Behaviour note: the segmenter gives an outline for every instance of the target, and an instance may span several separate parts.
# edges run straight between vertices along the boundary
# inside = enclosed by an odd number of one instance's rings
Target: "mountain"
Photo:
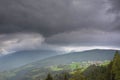
[[[79,52],[73,52],[66,54],[58,55],[42,59],[43,60],[39,60],[35,62],[33,62],[31,63],[15,69],[9,71],[5,71],[1,73],[0,74],[1,77],[0,78],[2,80],[39,80],[34,78],[38,77],[42,80],[41,77],[43,78],[47,75],[46,74],[52,71],[52,73],[57,73],[56,70],[59,70],[57,71],[61,70],[61,67],[63,67],[67,69],[68,69],[68,65],[71,65],[71,67],[75,67],[75,64],[77,64],[72,62],[76,62],[81,63],[79,64],[83,66],[84,62],[86,65],[84,65],[84,67],[89,64],[86,64],[87,61],[99,62],[99,61],[103,62],[107,62],[104,60],[112,60],[113,57],[116,51],[117,50],[107,50],[93,49],[95,50],[90,50]],[[21,56],[23,56],[22,53]]]
[[[44,59],[48,57],[50,57],[58,54],[56,53],[58,52],[53,51],[49,51],[39,50],[30,50],[26,51],[23,51],[17,52],[4,56],[0,57],[0,71],[8,70],[20,67],[21,66],[25,65],[29,63]]]
[[[72,52],[67,54],[59,55],[47,58],[48,59],[45,59],[32,63],[33,67],[41,67],[53,65],[66,64],[68,64],[74,62],[89,61],[98,61],[111,60],[113,57],[116,50],[105,50],[99,49],[95,49],[93,50],[89,50],[81,52]]]
[[[90,50],[79,52],[73,52],[65,54],[59,55],[57,55],[57,52],[53,51],[36,50],[22,51],[11,54],[1,57],[0,58],[0,71],[8,70],[20,67],[27,64],[29,65],[30,62],[30,65],[33,65],[33,67],[41,67],[53,65],[66,64],[68,64],[74,62],[89,61],[98,61],[111,60],[113,57],[116,50],[111,50],[97,49],[93,49],[95,50]]]

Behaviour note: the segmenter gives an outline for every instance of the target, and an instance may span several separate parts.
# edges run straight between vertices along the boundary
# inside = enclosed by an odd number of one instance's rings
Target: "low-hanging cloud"
[[[44,39],[40,34],[32,33],[27,34],[29,33],[18,33],[20,34],[16,34],[4,35],[0,35],[0,45],[1,43],[0,48],[0,53],[4,55],[7,54],[18,51],[25,50],[37,49],[39,46],[39,49],[41,45],[44,41]]]
[[[76,31],[68,33],[64,33],[52,36],[53,37],[47,38],[46,37],[46,42],[49,43],[57,45],[57,44],[65,46],[88,46],[86,47],[91,46],[109,46],[113,47],[117,46],[115,47],[120,47],[120,38],[118,37],[119,35],[119,33],[115,32],[105,32],[100,30],[98,31],[91,29],[93,30],[88,29],[90,30],[86,30]]]

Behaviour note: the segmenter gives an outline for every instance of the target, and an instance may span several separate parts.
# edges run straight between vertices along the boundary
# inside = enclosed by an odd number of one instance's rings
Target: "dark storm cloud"
[[[102,22],[104,19],[104,12],[103,14],[103,18],[101,17],[101,13],[99,16],[99,13],[101,10],[104,1],[94,0],[88,1],[90,0],[4,0],[0,1],[0,33],[6,33],[25,32],[36,32],[40,33],[45,36],[50,36],[58,33],[67,32],[80,29],[87,28],[96,28],[105,30],[104,26],[108,26],[107,25],[103,23],[108,23],[106,22]],[[101,25],[101,21],[103,25]],[[99,19],[100,18],[102,19]]]
[[[50,44],[55,44],[67,46],[72,46],[70,45],[79,46],[107,46],[116,47],[120,47],[120,39],[119,37],[120,33],[117,28],[119,27],[115,26],[119,24],[119,21],[117,21],[117,18],[119,18],[117,14],[112,12],[111,10],[109,13],[109,10],[113,9],[113,7],[111,1],[101,0],[102,1],[92,0],[91,1],[85,0],[86,1],[80,0],[76,0],[74,1],[78,1],[75,6],[77,6],[77,15],[79,14],[83,16],[84,17],[79,17],[78,15],[78,21],[80,21],[78,25],[80,25],[79,26],[78,30],[74,30],[70,32],[66,32],[54,35],[54,36],[46,38],[46,42]],[[79,1],[81,2],[82,1],[81,5],[83,6],[81,7]],[[84,7],[85,6],[89,6],[88,8]]]
[[[29,49],[31,49],[32,45],[36,47],[36,44],[39,44],[44,39],[42,46],[49,48],[51,47],[54,48],[57,46],[58,50],[60,47],[75,46],[87,46],[85,47],[92,46],[105,46],[110,47],[108,46],[116,47],[120,48],[120,37],[119,39],[120,31],[119,33],[120,27],[119,28],[120,20],[119,13],[120,11],[119,0],[1,0],[0,3],[0,42],[2,45],[0,46],[1,50],[7,49],[8,50],[19,48],[21,50],[31,44]],[[20,44],[23,44],[22,49],[21,49]],[[11,46],[11,43],[15,44]],[[34,42],[33,45],[31,42]],[[43,49],[44,47],[40,48]],[[5,37],[2,36],[5,35]],[[25,34],[26,36],[23,35]],[[26,41],[29,40],[28,42]]]
[[[99,30],[98,31],[94,30],[80,30],[82,31],[77,31],[68,33],[64,33],[53,36],[47,39],[47,42],[53,44],[58,44],[64,46],[90,46],[88,47],[93,46],[103,46],[120,47],[120,40],[119,36],[120,34],[115,32],[106,32]]]
[[[111,12],[115,14],[116,16],[116,18],[113,24],[113,26],[114,26],[112,30],[114,30],[120,32],[120,0],[107,0],[110,2],[111,6],[112,7],[108,10]]]
[[[69,11],[69,7],[70,1],[68,0],[62,0],[58,1],[54,0],[25,0],[27,1],[21,0],[14,0],[8,1],[10,0],[3,0],[5,1],[0,1],[0,32],[2,33],[6,33],[23,32],[37,32],[41,33],[46,36],[54,34],[61,32],[67,31],[68,27],[72,24],[67,24],[72,22],[71,21],[71,19]],[[73,27],[70,27],[69,30],[73,29]],[[64,30],[63,28],[64,26]],[[67,22],[68,20],[68,23]]]
[[[119,12],[120,12],[120,0],[109,0],[107,1],[111,1],[110,2],[112,6],[110,10],[112,11]]]

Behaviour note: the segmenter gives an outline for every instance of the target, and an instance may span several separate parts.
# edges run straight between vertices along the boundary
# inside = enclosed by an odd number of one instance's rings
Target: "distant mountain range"
[[[31,50],[27,51],[23,51],[17,52],[10,54],[9,54],[5,56],[0,57],[0,71],[8,70],[20,67],[21,66],[25,65],[29,63],[44,59],[49,57],[57,55],[57,52],[53,51],[49,51],[39,50]]]
[[[107,50],[97,49],[93,49],[95,50],[90,50],[79,52],[72,52],[67,54],[59,55],[47,58],[48,59],[45,59],[32,63],[33,67],[41,67],[54,65],[67,64],[74,62],[89,61],[101,61],[108,60],[112,60],[113,57],[116,51],[117,50]]]
[[[32,51],[23,51],[11,54],[0,58],[0,71],[8,70],[12,69],[17,68],[24,65],[27,66],[32,65],[32,68],[36,68],[48,66],[54,65],[67,64],[74,62],[89,61],[99,61],[110,60],[112,59],[114,55],[116,50],[111,50],[97,49],[93,49],[95,50],[90,50],[79,52],[73,52],[65,54],[59,55],[57,55],[57,53],[53,51],[38,51],[40,50]]]
[[[24,52],[26,51],[21,52],[6,56],[7,64],[3,60],[3,64],[0,64],[0,66],[3,65],[1,66],[5,65],[3,66],[5,67],[0,67],[1,71],[3,69],[5,70],[8,66],[8,69],[6,69],[11,71],[7,71],[1,73],[1,74],[9,77],[4,80],[34,80],[35,76],[39,76],[42,77],[48,73],[48,72],[52,70],[48,69],[49,68],[52,66],[64,66],[64,64],[67,65],[71,64],[72,62],[82,62],[82,63],[79,63],[82,65],[83,62],[83,61],[87,62],[85,61],[92,61],[90,62],[95,61],[93,62],[99,61],[112,60],[112,58],[113,58],[116,51],[117,50],[109,50],[97,49],[93,49],[95,50],[90,50],[79,52],[72,52],[67,54],[63,54],[54,56],[51,55],[54,55],[54,51],[53,54],[51,51],[45,52],[47,51],[43,51],[43,53],[39,51],[30,51]],[[10,68],[13,64],[13,66],[17,65],[18,68],[14,68],[13,70],[10,70],[9,66]],[[25,66],[18,67],[18,65],[25,63],[26,62],[28,62],[29,64],[24,65]],[[30,64],[28,61],[28,60],[31,60],[32,64],[31,62]],[[45,55],[43,54],[48,54],[49,56],[49,57]],[[13,57],[10,57],[14,55],[17,55]],[[40,59],[42,60],[38,60],[37,59],[39,58]],[[3,80],[3,79],[4,78],[0,79]],[[33,61],[34,61],[36,62],[33,62],[32,61]],[[12,63],[15,62],[14,64]],[[28,59],[26,59],[27,57]],[[56,72],[55,70],[54,72]],[[34,53],[36,54],[33,54]],[[32,57],[34,58],[31,58]],[[37,60],[37,61],[36,61],[35,60]],[[18,62],[20,63],[17,63]],[[11,76],[13,77],[10,77]]]

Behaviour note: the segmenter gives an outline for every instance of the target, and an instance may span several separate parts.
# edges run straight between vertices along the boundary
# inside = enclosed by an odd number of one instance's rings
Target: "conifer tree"
[[[116,51],[113,61],[112,68],[112,75],[113,73],[112,77],[113,75],[113,80],[120,80],[120,55],[118,51]]]
[[[48,74],[46,79],[44,80],[53,80],[53,76],[52,78],[51,74]]]
[[[69,80],[69,79],[66,73],[64,75],[64,80]]]
[[[85,76],[83,75],[81,69],[76,69],[73,75],[72,74],[72,78],[69,79],[71,80],[86,80]]]

